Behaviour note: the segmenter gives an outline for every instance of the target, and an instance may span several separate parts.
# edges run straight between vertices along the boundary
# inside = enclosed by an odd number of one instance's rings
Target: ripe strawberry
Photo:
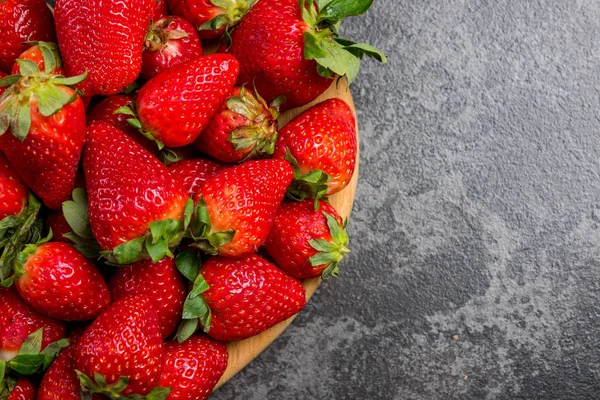
[[[156,5],[155,0],[121,1],[83,0],[57,0],[54,12],[58,41],[67,75],[71,76],[81,74],[87,71],[88,77],[78,88],[87,96],[99,94],[106,95],[116,94],[135,81],[141,70],[144,38]]]
[[[224,54],[214,54],[201,57],[175,66],[156,76],[145,84],[137,94],[136,107],[140,125],[158,141],[168,147],[180,147],[193,142],[205,128],[213,115],[232,89],[238,74],[239,68],[237,61],[234,57]]]
[[[152,21],[157,21],[161,19],[169,16],[169,11],[168,9],[166,0],[156,0],[156,4],[154,10]]]
[[[286,125],[280,130],[274,154],[274,158],[285,158],[292,162],[294,169],[294,181],[288,193],[292,198],[299,200],[306,198],[318,198],[338,192],[348,185],[354,173],[356,161],[357,146],[356,137],[356,124],[351,108],[342,100],[335,98],[320,103],[307,110]],[[285,154],[289,151],[290,155]]]
[[[53,17],[44,0],[6,0],[0,2],[0,32],[2,32],[2,41],[0,41],[0,70],[9,72],[16,58],[25,50],[30,46],[29,41],[55,41]]]
[[[81,100],[74,90],[67,86],[79,82],[84,76],[67,78],[49,73],[55,63],[50,56],[44,63],[47,70],[39,71],[37,66],[32,60],[19,60],[22,75],[13,75],[6,79],[5,83],[13,83],[0,98],[0,148],[23,180],[42,200],[49,208],[58,209],[64,201],[68,199],[73,189],[78,163],[85,140],[85,110]]]
[[[27,202],[28,195],[28,191],[23,183],[14,170],[9,164],[8,161],[2,153],[0,153],[0,221],[9,216],[17,216],[23,211]]]
[[[254,4],[257,0],[168,0],[169,7],[172,11],[173,15],[177,15],[182,17],[189,21],[197,27],[199,37],[203,39],[212,39],[221,36],[225,31],[233,27],[246,15],[248,11]]]
[[[273,225],[265,244],[265,248],[277,265],[287,273],[297,278],[302,279],[321,276],[326,279],[329,275],[338,276],[339,272],[338,265],[348,251],[348,236],[345,230],[345,226],[336,210],[329,204],[323,201],[318,201],[318,210],[314,208],[315,203],[311,200],[305,200],[300,202],[289,202],[283,203],[277,212]]]
[[[45,65],[43,52],[45,52],[50,61],[53,64],[54,68],[49,68],[48,73],[56,75],[64,75],[64,71],[62,67],[62,62],[59,54],[57,45],[55,43],[47,42],[37,42],[37,43],[23,52],[17,59],[28,60],[35,62],[40,71],[45,71]],[[11,74],[21,74],[21,70],[18,62],[15,62],[12,67]]]
[[[36,397],[36,390],[35,388],[29,379],[20,377],[16,380],[15,385],[12,389],[8,388],[10,390],[7,395],[6,400],[34,400]],[[0,397],[3,398],[4,393],[0,390]]]
[[[252,91],[244,87],[235,87],[230,96],[219,108],[209,123],[207,128],[194,143],[196,148],[206,154],[216,159],[224,162],[235,163],[251,158],[272,154],[277,136],[277,125],[276,120],[279,115],[279,107],[284,102],[283,98],[276,99],[270,108],[259,94],[254,95]]]
[[[153,304],[147,296],[129,296],[117,300],[88,327],[80,338],[76,348],[75,366],[83,386],[93,392],[105,394],[148,394],[158,381],[161,375],[163,346],[158,317]],[[97,374],[105,379],[98,379]]]
[[[92,262],[68,244],[59,242],[48,242],[28,245],[19,256],[15,271],[15,284],[20,294],[26,302],[39,312],[54,318],[67,321],[93,319],[110,305],[110,294],[107,286],[103,278]]]
[[[289,163],[282,160],[254,160],[226,169],[206,181],[200,191],[201,195],[194,198],[197,203],[196,217],[192,220],[191,231],[198,247],[209,253],[232,257],[254,252],[262,245],[268,234],[275,214],[291,181],[293,173]]]
[[[115,126],[132,138],[139,144],[147,150],[154,154],[157,154],[157,146],[152,142],[153,138],[147,138],[137,129],[130,125],[127,121],[130,117],[125,114],[118,113],[117,110],[133,102],[133,97],[126,95],[116,95],[110,96],[104,99],[89,110],[87,121],[88,125],[95,121],[104,121]]]
[[[260,333],[299,312],[304,306],[306,302],[304,289],[300,281],[287,275],[275,266],[256,254],[251,254],[237,259],[231,259],[217,256],[208,259],[201,268],[200,274],[204,281],[200,283],[196,282],[194,286],[203,288],[200,294],[194,297],[188,296],[183,314],[184,322],[178,336],[178,340],[186,339],[182,332],[188,331],[184,327],[189,324],[201,324],[209,336],[217,340],[226,341],[241,340]],[[197,307],[198,303],[204,303],[205,307]],[[205,311],[200,313],[194,312],[199,308]]]
[[[172,341],[165,343],[164,358],[164,366],[160,380],[159,385],[165,387],[169,387],[173,390],[169,394],[168,400],[202,400],[207,399],[227,367],[228,354],[225,344],[217,342],[203,336],[195,335],[183,343]]]
[[[96,121],[88,127],[88,143],[84,152],[83,164],[89,202],[89,215],[92,231],[100,246],[113,254],[104,253],[114,263],[127,264],[149,256],[156,262],[166,255],[170,255],[169,248],[178,243],[188,196],[184,188],[176,182],[163,164],[155,157],[118,129],[104,122]]]
[[[28,336],[39,329],[43,327],[42,349],[65,336],[66,328],[64,324],[49,317],[40,314],[28,305],[19,295],[14,287],[0,288],[0,359],[9,360],[15,356],[23,343]]]
[[[64,235],[72,231],[72,230],[65,218],[64,214],[62,210],[53,210],[47,214],[45,218],[45,224],[52,232],[52,240],[65,243],[72,243],[72,241]]]
[[[133,294],[144,294],[153,302],[154,308],[158,314],[160,327],[164,339],[174,332],[180,319],[186,295],[186,286],[182,277],[175,266],[175,261],[171,258],[165,258],[157,263],[147,260],[141,261],[131,265],[117,269],[109,282],[109,286],[113,301]]]
[[[168,168],[174,179],[184,187],[190,196],[199,196],[201,187],[205,181],[223,170],[227,168],[227,166],[209,159],[197,158],[196,159],[182,160],[169,165]]]
[[[202,46],[195,29],[189,22],[182,18],[174,16],[170,16],[165,18],[158,20],[151,25],[146,35],[145,46],[145,50],[143,54],[142,77],[148,80],[171,67],[193,59],[202,56]]]
[[[252,82],[269,103],[282,94],[286,97],[285,110],[304,105],[315,99],[329,87],[336,76],[347,76],[351,83],[359,71],[360,57],[369,56],[386,63],[385,56],[378,50],[366,44],[359,44],[337,37],[338,23],[345,17],[365,13],[374,1],[370,0],[359,0],[351,2],[344,0],[332,0],[327,2],[307,0],[279,0],[275,1],[259,1],[250,11],[231,35],[232,45],[228,51],[239,59],[241,69],[238,82],[242,84]],[[322,10],[317,13],[317,4],[326,3]]]

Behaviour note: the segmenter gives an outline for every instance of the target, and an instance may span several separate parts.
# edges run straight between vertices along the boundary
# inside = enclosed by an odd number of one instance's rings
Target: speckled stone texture
[[[292,326],[262,355],[212,397],[218,399],[600,399],[600,2],[593,0],[509,0],[487,1],[453,0],[377,0],[366,18],[346,21],[342,33],[383,48],[390,59],[387,68],[367,61],[353,89],[361,132],[361,178],[350,227],[353,251],[343,265],[343,278],[325,282]]]

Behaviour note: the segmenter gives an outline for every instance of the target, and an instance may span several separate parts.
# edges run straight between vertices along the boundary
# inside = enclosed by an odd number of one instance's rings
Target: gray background
[[[495,399],[521,398],[568,399],[600,398],[600,262],[600,120],[600,3],[595,0],[543,1],[377,0],[367,16],[346,21],[342,32],[351,38],[364,40],[383,49],[390,59],[386,67],[367,61],[353,89],[361,131],[362,159],[359,188],[350,227],[353,251],[343,265],[343,278],[323,284],[297,320],[269,349],[212,397],[216,399]]]

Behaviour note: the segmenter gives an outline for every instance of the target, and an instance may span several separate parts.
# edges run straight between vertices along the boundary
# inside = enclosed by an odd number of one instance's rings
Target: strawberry
[[[169,387],[173,390],[169,394],[168,400],[202,400],[207,399],[227,367],[228,354],[225,344],[217,342],[203,336],[195,335],[183,343],[172,341],[165,343],[164,358],[164,365],[159,384],[164,387]]]
[[[311,102],[328,88],[336,76],[347,76],[351,83],[359,71],[359,59],[368,56],[386,63],[385,56],[378,50],[371,46],[338,38],[337,32],[340,21],[346,17],[366,12],[374,0],[359,0],[350,2],[346,0],[319,1],[307,0],[277,0],[275,1],[259,1],[250,11],[231,35],[232,45],[227,52],[236,56],[240,63],[240,74],[238,82],[242,84],[252,82],[269,103],[282,94],[286,97],[285,109],[301,106]],[[325,4],[321,10],[317,11],[317,5]]]
[[[220,36],[227,30],[233,27],[246,15],[248,11],[254,4],[257,0],[168,0],[169,7],[172,11],[173,15],[177,15],[182,17],[189,21],[197,27],[200,38],[207,39],[216,38]]]
[[[184,187],[190,196],[200,195],[200,189],[205,181],[223,170],[227,168],[227,166],[209,159],[197,158],[196,159],[182,160],[169,165],[168,168],[174,179]]]
[[[10,165],[4,155],[0,152],[0,221],[9,216],[17,216],[23,211],[27,203],[28,194],[28,190],[23,183],[14,170]]]
[[[62,210],[53,210],[47,214],[45,218],[45,224],[52,232],[52,240],[61,242],[66,243],[72,243],[72,241],[65,236],[67,234],[72,231],[72,230],[65,218],[64,214]]]
[[[148,296],[154,304],[154,308],[158,314],[160,327],[164,339],[173,333],[180,319],[186,295],[186,286],[182,277],[176,269],[174,259],[166,258],[157,263],[147,260],[141,261],[131,265],[117,269],[109,282],[109,286],[113,301],[136,293]]]
[[[239,66],[234,57],[224,54],[214,54],[197,58],[171,68],[156,76],[146,83],[137,94],[136,105],[139,126],[150,134],[162,145],[169,147],[181,147],[193,142],[205,128],[213,115],[232,89],[238,74]]]
[[[116,112],[121,108],[126,106],[132,102],[133,98],[127,95],[110,96],[104,99],[89,110],[87,121],[88,125],[95,121],[105,121],[115,126],[132,138],[139,144],[147,150],[154,154],[157,153],[156,145],[152,142],[153,138],[150,140],[143,135],[139,130],[130,125],[127,121],[130,117],[126,115]]]
[[[82,254],[66,243],[56,242],[45,243],[28,245],[18,257],[15,272],[16,277],[15,282],[17,289],[25,301],[40,313],[57,319],[73,321],[93,319],[110,305],[110,294],[107,286],[95,265]]]
[[[2,40],[0,43],[0,69],[6,72],[10,71],[15,60],[19,55],[31,45],[27,41],[55,41],[53,17],[44,0],[6,0],[0,2],[0,32],[2,32]]]
[[[287,158],[294,167],[294,181],[288,193],[293,199],[301,200],[305,198],[319,198],[339,192],[348,185],[354,173],[356,162],[357,145],[356,136],[356,122],[351,109],[343,100],[335,98],[326,100],[308,109],[286,125],[280,130],[274,154],[274,158]]]
[[[193,59],[202,56],[202,46],[195,29],[189,22],[182,18],[174,16],[170,16],[165,18],[158,20],[151,25],[146,36],[145,45],[145,50],[143,54],[142,77],[148,80],[171,67]]]
[[[224,162],[235,163],[248,159],[272,154],[277,136],[277,125],[276,120],[279,115],[279,107],[284,102],[283,98],[276,99],[270,107],[265,102],[259,95],[244,87],[235,87],[230,96],[219,108],[208,125],[207,129],[202,133],[194,143],[197,149],[214,158]]]
[[[50,51],[44,62],[45,71],[40,71],[32,60],[18,60],[23,75],[13,75],[3,79],[3,84],[12,84],[0,98],[0,148],[23,180],[42,200],[49,208],[58,209],[64,201],[68,199],[73,189],[80,156],[85,140],[85,112],[83,103],[75,91],[68,86],[81,81],[85,76],[66,78],[60,75],[52,75],[56,62]]]
[[[0,359],[9,360],[15,356],[23,343],[28,336],[39,329],[43,327],[42,348],[46,348],[51,343],[56,341],[65,336],[66,328],[64,324],[49,317],[40,314],[28,305],[19,295],[14,287],[0,288]]]
[[[83,165],[89,201],[89,218],[93,234],[102,248],[108,251],[103,254],[113,263],[128,264],[150,256],[155,262],[172,253],[168,250],[179,242],[183,219],[188,197],[185,189],[174,180],[164,164],[121,131],[108,123],[98,121],[91,123],[88,129],[88,142],[84,154]]]
[[[206,181],[200,191],[201,195],[194,198],[197,202],[195,215],[191,227],[192,236],[196,239],[196,246],[208,253],[234,257],[254,252],[262,245],[268,234],[276,211],[280,204],[291,181],[293,173],[289,163],[282,160],[254,160],[224,170]]]
[[[152,19],[152,21],[157,21],[168,16],[169,15],[169,11],[168,9],[166,0],[156,0],[156,2]]]
[[[59,46],[62,54],[64,66],[68,76],[78,75],[87,71],[88,77],[78,88],[87,96],[99,94],[106,95],[116,94],[135,81],[141,70],[144,38],[156,5],[155,0],[121,1],[85,0],[56,0],[54,15]]]
[[[6,400],[34,400],[36,397],[36,390],[30,380],[26,378],[19,378],[14,381],[14,385],[11,389],[10,384],[8,388],[7,398],[2,396],[6,394],[0,389],[0,398],[6,398]]]
[[[265,248],[277,265],[287,273],[297,278],[302,279],[320,276],[326,278],[331,275],[338,276],[339,272],[338,265],[347,252],[348,236],[341,218],[335,209],[329,204],[323,201],[318,201],[318,207],[316,211],[313,200],[306,200],[299,202],[284,202],[277,212],[273,225],[265,244]]]
[[[60,75],[64,75],[64,71],[62,67],[62,62],[59,54],[57,45],[55,43],[47,42],[37,42],[37,43],[23,52],[17,59],[28,60],[35,62],[40,71],[45,70],[44,57],[44,51],[47,57],[53,59],[54,68],[49,70],[49,74]],[[22,73],[18,62],[15,62],[10,73],[14,75]]]
[[[183,342],[200,323],[209,336],[217,340],[226,341],[240,340],[253,336],[298,313],[304,306],[306,302],[304,289],[300,281],[287,275],[275,266],[256,254],[250,254],[241,258],[233,259],[217,256],[208,259],[203,265],[185,304],[183,315],[184,320],[178,333],[178,339]]]
[[[80,338],[76,348],[75,367],[83,387],[92,392],[115,396],[121,394],[147,394],[153,389],[161,376],[163,345],[157,314],[154,310],[154,304],[145,296],[129,296],[117,300],[88,327]]]

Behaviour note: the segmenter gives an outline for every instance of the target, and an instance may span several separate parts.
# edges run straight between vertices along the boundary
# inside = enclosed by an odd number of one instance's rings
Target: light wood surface
[[[227,345],[229,355],[228,366],[224,374],[215,388],[218,388],[230,379],[270,345],[291,323],[295,316],[256,336],[237,342],[232,342]],[[313,102],[306,106],[285,112],[279,119],[280,127],[284,125],[307,108],[328,98],[338,97],[346,101],[354,111],[354,106],[350,92],[344,80],[340,80],[338,84],[334,83],[329,89]],[[357,160],[356,169],[350,184],[343,190],[330,197],[331,203],[343,218],[349,218],[352,209],[358,178],[359,156],[357,152]],[[314,294],[320,282],[320,278],[306,279],[303,283],[308,300]],[[341,267],[343,275],[344,261],[342,261]],[[350,249],[352,245],[352,236],[350,242]]]

